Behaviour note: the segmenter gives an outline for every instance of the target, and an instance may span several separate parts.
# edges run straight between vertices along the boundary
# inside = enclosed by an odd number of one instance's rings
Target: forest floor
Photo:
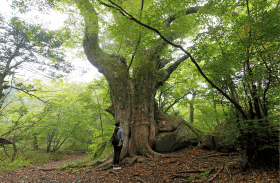
[[[279,169],[265,167],[261,167],[257,169],[251,169],[245,172],[241,171],[240,166],[241,156],[236,153],[228,153],[228,154],[204,150],[197,147],[192,149],[186,149],[166,154],[168,157],[157,158],[140,163],[139,161],[132,164],[123,162],[119,164],[122,168],[119,170],[113,171],[112,166],[104,167],[101,171],[93,167],[83,167],[69,168],[61,170],[55,170],[45,171],[49,168],[57,167],[75,160],[72,158],[79,159],[83,159],[85,156],[75,156],[66,161],[55,162],[33,167],[28,167],[0,175],[0,183],[16,183],[21,182],[30,183],[37,182],[50,183],[55,182],[64,183],[73,182],[77,183],[104,182],[108,183],[123,182],[130,182],[134,183],[138,182],[142,183],[147,182],[159,183],[168,182],[215,182],[219,183],[223,182],[250,183],[250,182],[254,183],[279,182]]]

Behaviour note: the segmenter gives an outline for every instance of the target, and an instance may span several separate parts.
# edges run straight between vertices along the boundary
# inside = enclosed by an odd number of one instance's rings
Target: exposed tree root
[[[110,164],[111,162],[112,164],[113,159],[110,159],[101,164],[95,167],[95,168],[99,169],[104,167]]]
[[[142,156],[136,156],[132,158],[130,158],[128,157],[123,160],[124,163],[129,163],[127,164],[132,165],[137,159],[141,157]]]
[[[119,176],[117,172],[113,170],[110,170],[109,173],[112,173],[116,175],[117,176]]]

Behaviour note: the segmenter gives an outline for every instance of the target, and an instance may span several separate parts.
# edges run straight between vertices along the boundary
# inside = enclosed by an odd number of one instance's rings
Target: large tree
[[[103,7],[97,7],[100,5],[95,5],[89,1],[77,1],[77,6],[84,18],[85,22],[85,36],[83,42],[84,50],[88,59],[106,78],[110,86],[112,106],[107,111],[111,113],[115,119],[121,121],[125,136],[125,147],[122,151],[122,157],[128,156],[133,157],[139,154],[149,157],[157,156],[159,154],[152,150],[155,143],[156,135],[161,131],[165,131],[165,125],[157,125],[160,123],[169,123],[174,120],[171,116],[166,116],[158,107],[155,100],[155,96],[158,88],[167,80],[180,63],[187,59],[189,56],[184,56],[174,62],[171,58],[171,54],[165,51],[168,47],[168,44],[155,36],[152,32],[148,31],[125,17],[123,17],[113,9],[105,9],[113,13],[114,23],[107,26],[114,26],[115,30],[110,28],[112,34],[124,35],[114,39],[114,41],[123,42],[123,47],[129,51],[125,53],[122,49],[122,53],[129,55],[123,56],[119,54],[110,54],[100,47],[99,34],[100,33],[99,22],[100,17],[98,15]],[[171,16],[165,22],[164,29],[170,40],[174,40],[180,36],[184,37],[187,30],[176,33],[171,32],[176,28],[177,21],[172,27],[171,25],[177,17],[186,14],[190,15],[197,12],[198,7],[189,7],[186,12],[182,12],[185,8],[177,8],[179,4],[173,4],[168,11],[178,12],[177,15],[169,13],[165,15]],[[140,8],[137,12],[138,16],[144,20],[144,15],[146,21],[153,21],[154,17],[150,14],[144,12],[152,11],[155,7],[154,3],[150,6],[144,11],[143,4],[137,2]],[[125,27],[132,26],[127,29],[119,28],[116,26]],[[158,21],[153,22],[162,28]],[[163,4],[163,9],[170,5]],[[130,55],[131,59],[127,59]]]
[[[84,19],[84,29],[83,47],[88,60],[93,65],[105,76],[110,86],[112,106],[107,111],[111,113],[116,120],[120,120],[125,133],[125,146],[120,157],[128,156],[133,157],[139,154],[149,157],[159,156],[152,149],[155,143],[156,135],[162,131],[169,131],[165,126],[175,120],[180,120],[165,114],[160,110],[155,99],[158,90],[170,77],[173,72],[188,58],[198,68],[193,72],[199,72],[204,79],[234,106],[236,114],[238,118],[237,122],[242,136],[246,139],[245,144],[246,155],[252,161],[258,147],[249,145],[256,142],[257,136],[247,131],[242,130],[241,123],[254,127],[251,121],[257,118],[259,123],[264,124],[272,106],[269,102],[275,94],[276,84],[279,80],[277,73],[277,63],[279,66],[279,23],[275,17],[279,17],[277,1],[251,1],[247,0],[243,2],[235,1],[206,1],[203,7],[196,5],[194,1],[117,1],[113,2],[109,0],[105,2],[100,1],[76,0],[75,4]],[[193,50],[194,56],[184,48],[183,43],[190,36],[196,37]],[[175,47],[179,49],[185,54],[175,58],[176,51]],[[205,32],[197,34],[200,29],[205,28]],[[265,25],[269,29],[263,29]]]

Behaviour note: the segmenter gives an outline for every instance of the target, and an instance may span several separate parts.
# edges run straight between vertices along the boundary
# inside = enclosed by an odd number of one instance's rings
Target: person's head
[[[120,121],[117,121],[115,124],[116,127],[119,127],[120,125]]]

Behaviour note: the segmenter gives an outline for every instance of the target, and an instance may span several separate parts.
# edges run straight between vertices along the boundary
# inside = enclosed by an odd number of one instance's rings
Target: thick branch
[[[184,61],[190,57],[187,55],[185,55],[182,57],[170,66],[167,68],[168,73],[170,74],[177,69],[178,66]]]
[[[166,21],[166,28],[168,28],[174,20],[175,20],[181,16],[192,14],[197,13],[198,10],[202,8],[202,6],[198,6],[196,7],[191,7],[188,9],[183,11],[183,10],[170,16]]]
[[[171,65],[166,69],[162,70],[160,75],[163,77],[159,78],[158,85],[157,87],[161,86],[170,76],[177,68],[182,62],[189,58],[189,56],[187,55],[185,55],[179,59]]]
[[[76,0],[76,5],[79,9],[85,21],[85,36],[83,42],[84,51],[85,51],[87,58],[91,64],[99,70],[106,77],[112,74],[114,69],[121,67],[126,70],[127,70],[127,66],[125,60],[122,56],[118,55],[111,55],[105,52],[100,48],[99,43],[99,38],[98,34],[100,30],[99,29],[99,24],[98,15],[93,6],[89,1],[90,0]]]
[[[247,116],[240,105],[236,102],[228,95],[212,82],[204,73],[201,69],[197,62],[195,60],[191,55],[191,54],[184,49],[181,45],[178,45],[170,41],[164,36],[156,29],[152,27],[141,22],[131,15],[124,10],[119,6],[114,3],[110,0],[109,0],[110,2],[119,8],[125,15],[126,13],[127,18],[134,21],[140,25],[149,29],[153,31],[159,35],[162,39],[172,46],[181,50],[189,57],[198,70],[199,72],[202,76],[210,85],[216,89],[232,103],[241,114],[244,119],[247,119]]]
[[[108,107],[109,108],[104,110],[109,113],[113,116],[115,116],[115,114],[113,106],[112,105]]]

